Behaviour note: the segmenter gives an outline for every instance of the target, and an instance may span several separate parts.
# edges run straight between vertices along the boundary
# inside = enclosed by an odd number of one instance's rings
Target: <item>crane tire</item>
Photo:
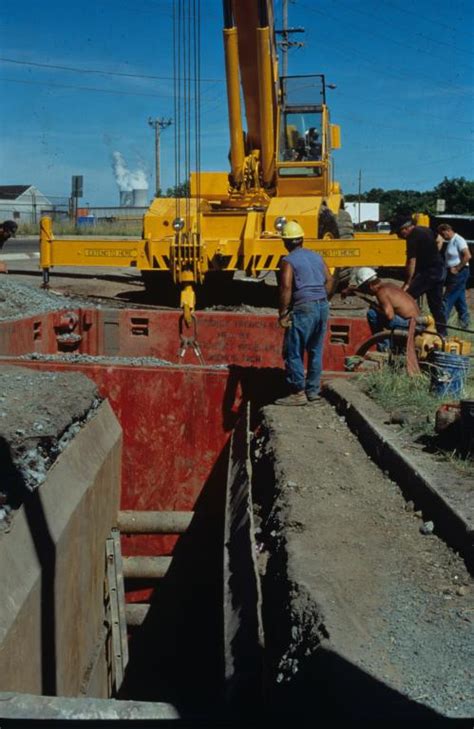
[[[337,218],[337,223],[339,231],[339,239],[354,239],[354,225],[351,217],[349,213],[345,210],[341,209],[338,213]]]
[[[341,209],[338,213],[336,218],[339,231],[339,238],[347,240],[354,238],[354,225],[351,217],[347,210]],[[338,267],[335,272],[335,276],[337,279],[335,290],[340,290],[348,285],[352,274],[352,268],[348,267]]]
[[[329,238],[337,239],[340,237],[336,217],[327,207],[323,207],[319,215],[318,222],[318,239]]]

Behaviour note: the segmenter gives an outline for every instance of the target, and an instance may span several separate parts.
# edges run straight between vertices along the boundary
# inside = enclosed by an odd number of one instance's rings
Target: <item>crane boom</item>
[[[144,217],[142,239],[134,241],[55,241],[49,221],[43,220],[41,227],[41,265],[46,280],[53,265],[125,265],[140,269],[148,286],[158,289],[166,277],[181,287],[181,301],[186,321],[190,324],[195,302],[195,287],[225,272],[244,271],[249,276],[257,276],[261,271],[276,270],[285,251],[279,232],[286,219],[298,221],[305,233],[305,246],[321,253],[330,267],[372,265],[403,265],[405,256],[404,245],[394,236],[361,236],[339,242],[338,216],[341,212],[342,196],[339,184],[332,179],[332,151],[340,146],[340,128],[330,122],[324,74],[279,77],[275,39],[273,4],[271,0],[223,0],[223,28],[230,135],[230,172],[190,172],[190,196],[184,200],[185,217],[180,217],[180,199],[156,197]]]

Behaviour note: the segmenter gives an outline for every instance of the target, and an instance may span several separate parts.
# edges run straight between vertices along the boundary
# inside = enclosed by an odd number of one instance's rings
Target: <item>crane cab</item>
[[[340,147],[340,134],[338,126],[330,124],[329,113],[326,103],[326,88],[324,75],[282,77],[280,83],[280,96],[278,128],[278,146],[276,164],[276,182],[277,196],[328,196],[331,191],[331,168],[330,151]]]

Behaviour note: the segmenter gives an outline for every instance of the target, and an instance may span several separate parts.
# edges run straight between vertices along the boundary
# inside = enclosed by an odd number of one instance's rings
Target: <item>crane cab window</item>
[[[299,162],[310,161],[320,161],[322,158],[322,147],[321,114],[317,113],[310,113],[304,114],[296,112],[284,111],[281,128],[280,150],[279,161],[284,162],[295,161]]]

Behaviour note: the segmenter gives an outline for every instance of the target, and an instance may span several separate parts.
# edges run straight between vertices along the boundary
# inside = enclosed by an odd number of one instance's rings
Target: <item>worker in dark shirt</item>
[[[405,280],[402,289],[411,295],[414,299],[418,299],[421,295],[426,294],[430,311],[435,320],[438,333],[442,336],[446,335],[446,320],[443,302],[443,286],[446,274],[445,262],[437,244],[435,236],[429,227],[417,226],[410,220],[400,226],[398,236],[407,240],[406,254]]]

